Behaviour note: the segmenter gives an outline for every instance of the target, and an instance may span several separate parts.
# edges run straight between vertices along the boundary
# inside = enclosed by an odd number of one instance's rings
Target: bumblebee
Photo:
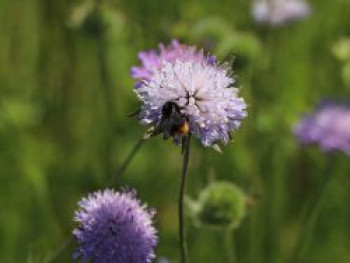
[[[164,104],[162,108],[162,114],[161,119],[159,123],[155,128],[155,134],[163,133],[163,139],[168,139],[169,137],[173,137],[175,141],[179,139],[184,135],[188,135],[190,131],[189,127],[189,123],[187,117],[182,114],[179,106],[175,102],[169,101]]]

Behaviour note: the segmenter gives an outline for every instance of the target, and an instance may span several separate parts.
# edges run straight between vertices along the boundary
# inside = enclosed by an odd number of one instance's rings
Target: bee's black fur
[[[169,101],[164,104],[162,108],[162,117],[160,122],[158,126],[159,126],[160,132],[163,132],[163,137],[164,139],[168,139],[169,137],[173,137],[179,129],[187,120],[185,116],[181,113],[180,108],[175,102]]]

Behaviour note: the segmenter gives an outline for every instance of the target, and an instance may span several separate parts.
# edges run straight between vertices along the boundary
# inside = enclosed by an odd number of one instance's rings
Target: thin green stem
[[[184,218],[183,211],[183,203],[185,187],[185,182],[188,172],[189,159],[190,145],[190,135],[188,135],[185,139],[183,143],[186,144],[183,146],[184,148],[182,166],[182,174],[179,193],[179,199],[178,212],[179,220],[179,239],[180,253],[181,263],[186,263],[187,257],[186,239],[185,236]]]
[[[127,168],[139,150],[146,140],[145,138],[140,138],[142,139],[139,139],[137,143],[136,143],[131,151],[120,167],[117,171],[115,175],[111,177],[109,181],[107,186],[109,187],[113,185],[114,181],[118,178],[122,178],[121,177],[125,172]]]
[[[112,157],[111,159],[113,148],[113,129],[115,121],[115,108],[114,103],[115,99],[111,82],[109,75],[108,66],[108,42],[105,35],[102,30],[100,37],[97,38],[97,57],[99,65],[100,74],[101,80],[101,84],[103,91],[105,101],[105,105],[106,115],[109,127],[104,137],[104,145],[105,149],[103,158],[105,165],[105,174],[112,174],[113,172]],[[102,12],[101,7],[98,0],[96,0],[96,11],[99,15]]]
[[[320,184],[313,197],[303,210],[301,218],[301,223],[303,227],[303,230],[299,237],[295,248],[293,253],[291,257],[290,263],[298,263],[302,261],[306,253],[313,236],[318,217],[323,203],[323,198],[330,181],[332,177],[332,168],[334,165],[334,158],[329,158],[327,166],[325,170],[325,173]]]
[[[231,229],[225,229],[223,231],[225,246],[227,261],[225,262],[231,263],[235,263],[237,262],[236,258],[235,247],[233,236],[233,233]]]

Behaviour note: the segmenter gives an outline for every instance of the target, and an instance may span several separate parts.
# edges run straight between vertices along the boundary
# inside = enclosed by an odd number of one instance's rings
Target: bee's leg
[[[161,129],[160,130],[158,126],[155,126],[153,132],[152,131],[152,136],[154,136],[158,135],[162,132]]]
[[[162,131],[160,127],[159,128],[159,124],[158,124],[151,126],[145,133],[144,135],[144,139],[150,139],[152,137],[159,135]]]

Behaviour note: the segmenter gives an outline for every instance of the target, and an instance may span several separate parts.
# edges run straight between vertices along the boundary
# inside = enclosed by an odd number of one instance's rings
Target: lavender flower
[[[350,107],[344,104],[338,104],[330,102],[327,102],[320,105],[313,114],[306,115],[294,129],[294,131],[301,143],[305,144],[318,143],[324,151],[333,151],[338,150],[350,155]]]
[[[165,46],[162,44],[159,45],[160,53],[154,50],[139,52],[139,59],[141,60],[142,66],[138,67],[131,67],[131,73],[132,77],[139,80],[150,80],[152,77],[162,66],[163,61],[174,63],[177,59],[183,62],[188,61],[195,61],[201,63],[205,62],[209,64],[215,62],[215,57],[211,56],[208,57],[204,56],[203,52],[197,50],[193,47],[190,47],[180,44],[177,40],[173,40],[170,46]]]
[[[311,10],[309,6],[305,0],[256,0],[253,5],[252,11],[255,21],[265,23],[276,26],[285,24],[287,22],[299,20],[309,15]]]
[[[83,199],[78,203],[79,209],[75,215],[75,220],[78,224],[78,227],[74,229],[73,234],[79,245],[79,247],[73,256],[76,259],[80,258],[82,262],[88,262],[107,263],[111,262],[116,263],[124,263],[128,262],[139,263],[146,263],[150,262],[155,258],[154,249],[157,243],[156,229],[151,225],[155,211],[146,209],[146,206],[136,199],[136,193],[133,191],[127,191],[117,192],[107,189],[107,190],[96,192]]]
[[[153,57],[153,62],[143,59],[143,67],[137,71],[133,71],[133,76],[142,79],[142,85],[135,86],[135,92],[143,104],[139,116],[142,124],[150,124],[157,126],[161,122],[163,106],[170,102],[175,103],[179,109],[182,116],[188,121],[189,127],[189,132],[193,134],[199,138],[204,146],[211,146],[219,141],[228,142],[231,137],[230,132],[236,129],[240,126],[241,121],[247,114],[245,110],[246,105],[243,99],[238,96],[238,89],[231,86],[235,83],[228,65],[221,65],[211,56],[204,56],[202,52],[197,51],[195,47],[180,45],[176,42],[173,42],[172,46],[161,48],[161,54]]]

